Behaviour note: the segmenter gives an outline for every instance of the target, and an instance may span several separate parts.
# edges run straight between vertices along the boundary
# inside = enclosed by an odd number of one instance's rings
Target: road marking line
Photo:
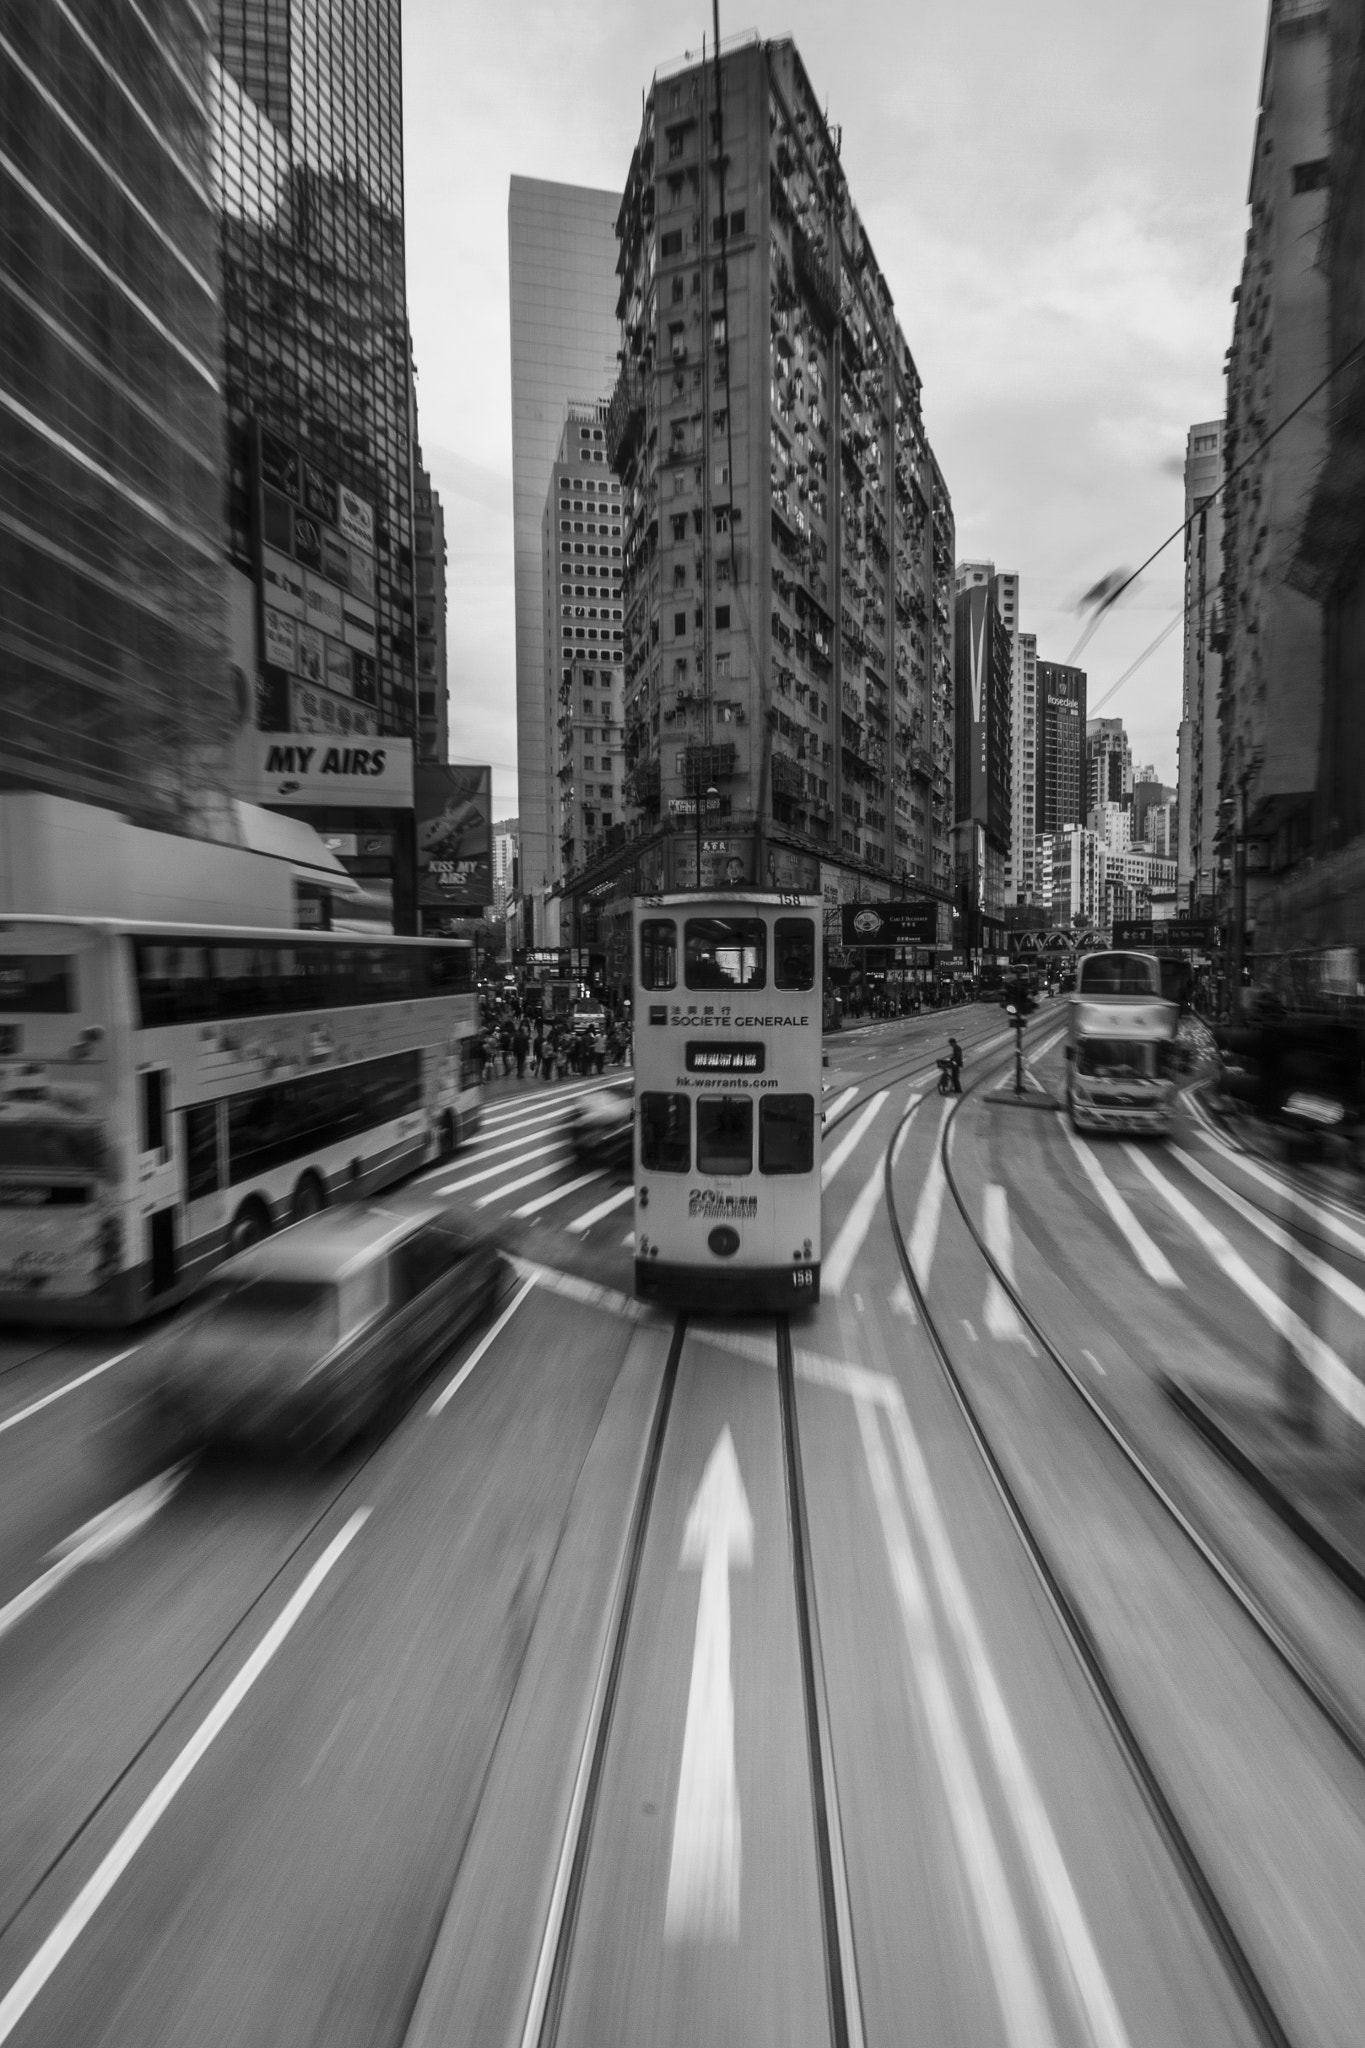
[[[908,1097],[901,1125],[894,1142],[891,1157],[891,1165],[894,1170],[909,1135],[914,1112],[918,1107],[923,1098],[920,1093],[912,1091]]]
[[[901,1275],[893,1288],[888,1301],[893,1313],[906,1318],[913,1324],[918,1324],[918,1315],[905,1278]]]
[[[440,1414],[465,1382],[536,1283],[535,1277],[527,1277],[508,1305],[481,1338],[454,1376],[429,1407],[428,1414],[433,1417]]]
[[[622,1240],[622,1247],[634,1250],[635,1234],[633,1229],[625,1234]]]
[[[530,1279],[534,1284],[558,1295],[639,1322],[663,1321],[663,1312],[655,1309],[633,1297],[573,1274],[538,1264],[513,1254],[509,1262],[519,1277]]]
[[[984,1235],[988,1249],[1010,1284],[1016,1286],[1007,1193],[1002,1185],[989,1183],[984,1190]],[[998,1340],[1022,1341],[1036,1355],[1016,1308],[992,1271],[988,1279],[984,1308],[984,1320],[989,1334]]]
[[[324,1551],[253,1652],[146,1798],[0,2004],[0,2044],[7,2040],[109,1894],[196,1767],[280,1649],[325,1580],[372,1512],[368,1506],[358,1509]]]
[[[520,1219],[536,1214],[573,1193],[603,1177],[603,1169],[597,1169],[586,1173],[569,1182],[535,1197],[512,1212],[513,1218]]]
[[[856,1087],[848,1087],[837,1096],[834,1102],[826,1106],[824,1114],[826,1122],[832,1121],[856,1096],[858,1091]]]
[[[574,1098],[562,1098],[556,1101],[544,1100],[535,1109],[528,1109],[517,1118],[509,1118],[489,1130],[487,1138],[500,1139],[512,1131],[522,1132],[537,1126],[564,1119],[567,1110],[572,1115],[597,1093],[612,1092],[624,1095],[627,1091],[621,1087],[609,1090],[596,1089]],[[490,1148],[484,1136],[478,1135],[473,1138],[466,1149],[471,1153]]]
[[[909,1255],[913,1271],[921,1291],[926,1291],[935,1250],[946,1184],[941,1155],[942,1133],[951,1105],[945,1104],[934,1137],[930,1163],[916,1209],[909,1245]]]
[[[460,1156],[454,1169],[448,1161],[443,1166],[442,1171],[460,1170],[465,1166],[478,1166],[486,1161],[503,1155],[520,1153],[524,1156],[534,1156],[526,1148],[546,1135],[546,1130],[537,1129],[499,1143],[471,1149]],[[562,1120],[556,1118],[545,1120],[548,1129]],[[439,1195],[451,1191],[445,1187],[435,1190]],[[510,1160],[507,1165],[515,1165],[516,1161]]]
[[[1262,1235],[1281,1249],[1287,1251],[1309,1272],[1359,1317],[1365,1320],[1365,1290],[1342,1273],[1328,1261],[1323,1260],[1293,1239],[1290,1233],[1187,1154],[1180,1153],[1181,1163],[1194,1177],[1213,1192]]]
[[[522,1098],[485,1111],[482,1121],[484,1126],[504,1124],[524,1114],[533,1113],[544,1105],[561,1106],[566,1102],[616,1086],[625,1085],[621,1079],[610,1081],[603,1080],[580,1086],[557,1088],[553,1091]]]
[[[1007,2038],[1014,2048],[1038,2048],[1055,2040],[1041,1985],[1028,1950],[965,1734],[955,1708],[944,1665],[938,1631],[897,1492],[875,1407],[859,1399],[855,1408],[907,1647],[906,1676],[917,1692],[927,1726]]]
[[[543,1180],[559,1172],[567,1162],[567,1156],[561,1151],[557,1157],[553,1158],[547,1163],[501,1186],[492,1189],[476,1199],[473,1205],[476,1209],[481,1209],[516,1193],[527,1186]]]
[[[885,1103],[888,1091],[883,1089],[872,1097],[835,1148],[822,1161],[821,1182],[822,1191],[827,1187],[857,1146]]]
[[[1087,1349],[1083,1349],[1082,1355],[1101,1376],[1107,1376],[1106,1369],[1093,1352]]]
[[[1139,1221],[1126,1199],[1110,1179],[1091,1148],[1073,1132],[1067,1120],[1061,1119],[1061,1129],[1105,1208],[1150,1278],[1166,1288],[1183,1288],[1184,1283],[1167,1257]]]
[[[1026,1065],[1041,1059],[1057,1045],[1066,1034],[1067,1027],[1065,1025],[1035,1047],[1026,1055]]]
[[[830,1296],[839,1296],[848,1280],[853,1264],[861,1250],[882,1197],[886,1155],[883,1149],[870,1175],[860,1190],[823,1261],[821,1271],[821,1292]]]
[[[1330,1206],[1316,1200],[1290,1185],[1283,1176],[1268,1169],[1262,1164],[1236,1151],[1202,1123],[1206,1113],[1196,1101],[1192,1105],[1201,1121],[1200,1135],[1205,1143],[1240,1170],[1283,1199],[1288,1199],[1307,1213],[1346,1248],[1365,1258],[1365,1234],[1353,1227]],[[1188,1157],[1184,1147],[1175,1147],[1184,1157]]]
[[[444,1185],[433,1191],[440,1196],[451,1194],[488,1180],[515,1168],[517,1161],[505,1161],[474,1174]],[[523,1152],[520,1157],[529,1160],[564,1149],[565,1140],[558,1140]]]
[[[1125,1151],[1231,1281],[1244,1293],[1274,1330],[1286,1339],[1327,1393],[1358,1423],[1365,1423],[1365,1388],[1333,1349],[1317,1336],[1236,1252],[1225,1235],[1196,1209],[1192,1203],[1162,1175],[1137,1147],[1126,1144]]]
[[[620,1190],[593,1208],[569,1222],[565,1228],[577,1234],[583,1234],[595,1224],[627,1202],[633,1199],[634,1189],[632,1184]]]
[[[972,1322],[966,1317],[961,1318],[964,1327],[971,1341],[975,1342],[979,1341],[978,1334]]]
[[[1045,1806],[1018,1741],[948,1535],[919,1440],[897,1386],[886,1410],[910,1507],[928,1556],[949,1630],[967,1674],[1013,1825],[1081,2017],[1094,2048],[1128,2048],[1128,2037]]]
[[[63,1384],[48,1394],[36,1400],[0,1422],[0,1435],[121,1363],[139,1347],[134,1346],[115,1355]]]
[[[679,1570],[702,1570],[675,1812],[665,1913],[666,1941],[713,1940],[739,1942],[742,1836],[735,1759],[729,1574],[732,1567],[749,1569],[753,1553],[753,1523],[729,1428],[726,1424],[708,1460],[685,1524]]]
[[[178,1489],[189,1467],[183,1462],[152,1478],[82,1525],[49,1553],[54,1561],[39,1576],[0,1609],[0,1638],[85,1564],[112,1554],[147,1524]]]

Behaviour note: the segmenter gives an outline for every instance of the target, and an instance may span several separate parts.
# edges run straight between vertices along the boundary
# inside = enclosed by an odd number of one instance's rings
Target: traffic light
[[[1014,1028],[1022,1028],[1023,1023],[1034,1013],[1037,1007],[1036,1000],[1024,983],[1007,990],[1005,1004],[1007,1017]]]

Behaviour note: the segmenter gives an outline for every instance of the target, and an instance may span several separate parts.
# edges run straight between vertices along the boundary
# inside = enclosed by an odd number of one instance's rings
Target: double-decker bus
[[[479,1124],[482,1070],[470,943],[17,915],[0,920],[0,1320],[127,1323],[188,1293],[220,1259],[339,1197],[368,1194],[455,1147]]]
[[[634,1052],[636,1103],[635,1277],[638,1295],[704,1309],[773,1309],[815,1302],[819,1297],[822,1031],[821,900],[814,896],[723,893],[642,897],[634,906]]]
[[[1154,954],[1111,950],[1083,955],[1078,964],[1076,990],[1069,1001],[1067,1106],[1074,1129],[1105,1130],[1134,1135],[1168,1130],[1172,1121],[1179,1068],[1178,1051],[1179,1004],[1168,996],[1159,958]]]

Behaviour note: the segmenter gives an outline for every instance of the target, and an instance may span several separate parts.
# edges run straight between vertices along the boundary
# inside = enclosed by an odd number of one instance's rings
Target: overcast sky
[[[767,37],[792,33],[831,122],[842,126],[844,167],[923,380],[926,427],[954,501],[959,559],[987,557],[1022,576],[1021,623],[1048,659],[1067,660],[1080,632],[1074,601],[1106,571],[1139,563],[1183,518],[1182,461],[1187,426],[1220,415],[1265,26],[1265,0],[842,0],[790,0],[779,14],[721,15],[722,37],[753,27]],[[666,8],[636,0],[405,0],[406,265],[424,449],[447,511],[452,755],[494,762],[495,813],[515,811],[514,618],[506,212],[512,173],[620,190],[639,129],[642,93],[657,66],[710,35],[709,6]],[[1182,601],[1178,541],[1095,636],[1084,655],[1091,704],[1160,632]],[[1136,758],[1175,781],[1181,638],[1178,628],[1105,710],[1125,718]]]

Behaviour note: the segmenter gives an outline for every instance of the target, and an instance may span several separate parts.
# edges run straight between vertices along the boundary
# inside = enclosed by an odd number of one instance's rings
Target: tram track
[[[922,1074],[927,1086],[932,1078],[936,1086],[937,1061],[944,1055],[936,1040],[936,1050],[926,1046],[914,1058],[900,1057],[892,1068],[879,1068],[847,1085],[851,1092],[836,1113],[826,1118],[822,1128],[826,1137],[866,1105],[871,1096]],[[1052,1013],[1041,1014],[1025,1027],[1025,1045],[1030,1045],[1029,1031],[1040,1032],[1056,1021]],[[964,1041],[964,1052],[979,1052],[995,1035],[988,1027],[980,1035]]]
[[[885,1200],[898,1260],[946,1385],[1070,1649],[1216,1947],[1258,2039],[1270,2048],[1290,2048],[1290,2035],[1139,1730],[1094,1633],[1050,1555],[984,1422],[982,1411],[952,1353],[913,1267],[896,1200],[893,1169],[898,1147],[893,1139],[884,1164]],[[957,1112],[987,1080],[984,1075],[953,1104],[936,1139],[946,1187],[977,1254],[1043,1355],[1080,1398],[1088,1414],[1256,1632],[1356,1763],[1365,1765],[1365,1731],[1355,1715],[1156,1474],[1124,1428],[1063,1355],[991,1251],[969,1210],[952,1162],[952,1135]],[[908,1107],[898,1123],[898,1136],[914,1110]]]
[[[559,2037],[599,1805],[607,1779],[613,1720],[635,1612],[635,1605],[687,1328],[687,1314],[680,1311],[675,1321],[620,1560],[605,1639],[519,2047],[554,2048]],[[776,1317],[777,1375],[793,1597],[796,1617],[829,2032],[832,2048],[863,2048],[864,2036],[839,1809],[835,1785],[828,1699],[818,1617],[796,1405],[794,1358],[787,1316]]]

